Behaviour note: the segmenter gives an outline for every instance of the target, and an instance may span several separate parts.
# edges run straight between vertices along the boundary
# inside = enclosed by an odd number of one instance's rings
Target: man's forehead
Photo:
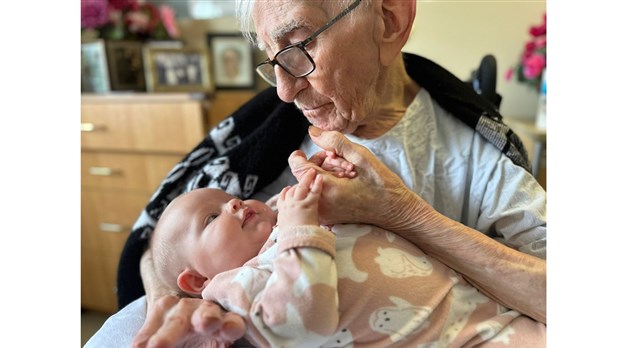
[[[308,26],[307,22],[299,18],[291,18],[282,23],[278,26],[273,28],[272,30],[268,32],[270,39],[274,42],[278,42],[284,38],[287,35],[301,28]]]
[[[316,15],[318,10],[326,14],[322,6],[323,1],[261,1],[257,3],[259,16],[257,16],[258,20],[254,23],[257,33],[261,33],[256,37],[259,48],[264,49],[266,44],[264,38],[274,43],[278,42],[291,33],[299,29],[316,27],[317,23]]]

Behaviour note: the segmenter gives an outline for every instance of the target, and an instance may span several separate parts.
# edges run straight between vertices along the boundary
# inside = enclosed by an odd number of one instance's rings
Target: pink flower
[[[546,67],[546,47],[547,43],[546,36],[546,12],[542,17],[542,24],[529,27],[529,39],[525,44],[518,63],[507,71],[504,77],[508,80],[512,78],[513,74],[516,75],[518,82],[523,82],[533,87],[540,88],[540,81],[542,77],[542,73]]]
[[[149,17],[147,14],[140,11],[131,11],[126,14],[125,19],[127,23],[129,31],[133,33],[145,33],[148,31],[149,21]]]
[[[528,58],[533,54],[536,47],[535,43],[532,41],[528,41],[530,42],[527,42],[524,48],[523,54],[522,56],[522,60],[526,60]]]
[[[163,24],[170,37],[177,38],[179,34],[175,18],[175,12],[170,6],[166,5],[162,5],[160,8],[160,13]]]
[[[546,42],[547,44],[546,37],[547,36],[541,36],[543,37],[537,37],[534,41],[534,45],[536,50],[537,49],[546,48]]]
[[[546,33],[546,24],[543,24],[539,26],[534,26],[530,27],[529,34],[535,37],[536,37],[547,34]]]
[[[523,75],[528,79],[532,80],[538,78],[541,74],[546,65],[546,59],[544,55],[538,54],[534,54],[523,62]]]
[[[159,24],[160,20],[159,14],[157,8],[153,5],[149,3],[146,3],[142,5],[141,4],[139,9],[135,11],[131,11],[126,14],[125,19],[129,31],[135,33],[146,34],[150,34],[157,25]]]
[[[108,0],[109,2],[110,8],[120,10],[130,9],[133,10],[137,9],[137,1],[135,0]]]
[[[81,28],[97,28],[102,26],[106,24],[108,20],[108,4],[107,0],[81,0]]]
[[[533,37],[538,37],[544,35],[546,35],[546,29],[547,25],[546,20],[546,13],[544,13],[543,16],[543,22],[538,26],[534,26],[530,27],[529,32]]]
[[[510,81],[511,80],[513,75],[514,75],[514,67],[513,69],[512,67],[508,69],[505,74],[505,79],[506,81]]]

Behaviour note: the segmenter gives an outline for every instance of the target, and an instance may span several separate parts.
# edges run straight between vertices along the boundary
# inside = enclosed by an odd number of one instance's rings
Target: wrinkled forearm
[[[412,196],[413,200],[408,203],[403,203],[400,209],[392,211],[391,230],[415,244],[428,254],[436,258],[463,275],[471,283],[488,296],[508,307],[527,315],[540,322],[546,323],[546,261],[511,248],[502,244],[480,232],[448,218],[435,211],[431,206]]]

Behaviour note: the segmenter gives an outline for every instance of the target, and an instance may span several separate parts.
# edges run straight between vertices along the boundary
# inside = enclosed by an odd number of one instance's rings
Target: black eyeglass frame
[[[323,32],[329,28],[339,20],[349,13],[359,5],[362,0],[355,0],[352,4],[331,20],[303,41],[286,46],[275,54],[273,59],[268,58],[264,61],[258,64],[255,69],[261,77],[271,84],[274,84],[262,75],[259,69],[262,65],[268,64],[272,66],[275,71],[275,66],[278,65],[286,72],[293,77],[298,78],[307,76],[313,72],[316,68],[316,64],[305,48],[309,44],[319,36]],[[302,74],[296,75],[291,72],[277,60],[279,55],[293,48],[299,48],[305,55],[311,63],[312,67],[309,72]]]

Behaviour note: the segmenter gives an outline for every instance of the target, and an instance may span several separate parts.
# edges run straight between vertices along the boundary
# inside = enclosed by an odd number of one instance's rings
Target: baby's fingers
[[[310,188],[311,193],[318,195],[320,195],[322,190],[323,182],[323,176],[319,174],[318,176],[317,174],[313,181]]]
[[[295,187],[294,197],[297,199],[303,199],[307,196],[311,186],[315,179],[317,175],[317,171],[314,169],[310,169],[302,178],[299,182]]]

